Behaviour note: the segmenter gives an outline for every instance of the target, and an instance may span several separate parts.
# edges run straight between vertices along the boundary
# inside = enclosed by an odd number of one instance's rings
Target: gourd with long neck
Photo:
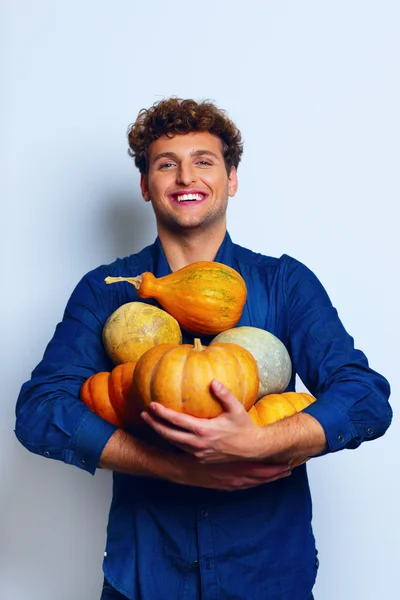
[[[107,277],[104,281],[108,284],[119,282],[128,282],[136,288],[139,298],[155,298],[163,308],[176,319],[183,329],[191,333],[213,335],[234,327],[240,319],[247,297],[247,291],[245,282],[239,273],[232,268],[217,262],[207,261],[202,261],[191,264],[163,277],[157,278],[149,271],[135,277]]]

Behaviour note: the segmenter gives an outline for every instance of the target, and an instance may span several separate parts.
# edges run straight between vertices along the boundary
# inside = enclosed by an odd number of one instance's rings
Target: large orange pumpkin
[[[210,384],[213,379],[217,379],[231,391],[248,411],[257,399],[259,381],[256,360],[247,350],[234,344],[218,344],[208,347],[203,347],[199,339],[195,339],[194,344],[175,345],[171,344],[161,344],[149,350],[138,360],[134,374],[133,383],[135,391],[143,403],[144,407],[148,407],[151,401],[157,402],[171,409],[204,418],[213,418],[222,412],[221,404],[211,392]]]
[[[94,412],[104,419],[117,426],[126,429],[132,428],[142,425],[143,421],[140,417],[141,406],[132,389],[132,379],[136,364],[135,362],[128,362],[117,366],[110,372],[100,372],[93,375],[87,379],[81,387],[80,396],[81,400]]]
[[[240,319],[247,296],[246,284],[240,274],[230,267],[216,262],[208,261],[200,261],[186,266],[170,274],[157,279],[152,273],[146,272],[136,277],[106,277],[105,282],[109,284],[124,281],[131,283],[137,290],[138,295],[143,298],[155,298],[166,311],[175,318],[186,331],[197,334],[216,334],[235,326]]]

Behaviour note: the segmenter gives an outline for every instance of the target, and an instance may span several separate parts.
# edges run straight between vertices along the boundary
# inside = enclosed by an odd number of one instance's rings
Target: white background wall
[[[98,472],[94,478],[74,468],[27,453],[14,437],[14,405],[20,387],[40,359],[74,285],[88,269],[136,251],[154,240],[155,229],[150,207],[139,198],[138,175],[126,153],[126,129],[140,110],[167,95],[212,99],[235,119],[245,138],[244,158],[239,170],[240,189],[229,210],[229,229],[236,242],[269,255],[289,253],[309,265],[324,283],[345,324],[374,367],[388,376],[393,388],[392,405],[397,410],[399,382],[398,354],[399,240],[398,226],[400,135],[399,108],[400,10],[397,0],[210,1],[184,2],[109,0],[4,0],[0,6],[3,50],[1,108],[2,189],[1,232],[2,399],[0,405],[1,473],[0,514],[0,597],[9,600],[98,600],[101,586],[101,566],[110,493],[110,473]],[[398,599],[399,519],[399,427],[396,417],[385,438],[308,464],[314,500],[314,526],[321,558],[320,574],[315,590],[317,600]]]

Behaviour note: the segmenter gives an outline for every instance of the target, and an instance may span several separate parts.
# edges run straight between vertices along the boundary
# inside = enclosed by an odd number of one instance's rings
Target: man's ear
[[[230,197],[234,197],[236,193],[238,188],[238,182],[237,171],[235,167],[231,167],[231,169],[230,173],[228,177],[228,193]]]
[[[140,179],[140,184],[142,195],[145,201],[148,202],[150,201],[150,198],[148,186],[148,180],[147,175],[143,174],[141,174]]]

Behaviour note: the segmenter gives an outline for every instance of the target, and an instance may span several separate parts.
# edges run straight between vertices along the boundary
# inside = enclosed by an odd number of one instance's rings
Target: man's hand
[[[150,406],[151,413],[142,413],[143,420],[160,435],[168,441],[194,456],[201,463],[220,463],[236,461],[256,461],[262,459],[262,440],[264,436],[263,429],[254,424],[243,406],[227,388],[214,379],[211,384],[211,389],[222,405],[223,411],[219,416],[209,419],[198,418],[171,410],[153,402]]]
[[[266,483],[270,483],[277,480],[291,475],[291,469],[286,465],[263,465],[262,463],[244,462],[234,462],[219,464],[202,464],[188,455],[178,455],[176,465],[181,473],[181,479],[175,480],[175,482],[190,486],[194,486],[225,491],[236,491],[253,488]]]
[[[200,463],[222,463],[242,461],[260,461],[270,465],[275,464],[298,466],[310,457],[320,454],[325,449],[327,441],[323,428],[315,418],[303,412],[297,413],[292,416],[263,427],[256,426],[240,403],[229,390],[214,379],[210,387],[223,406],[223,413],[213,419],[200,419],[168,409],[154,402],[150,406],[151,413],[142,413],[143,419],[162,437],[195,457]]]

